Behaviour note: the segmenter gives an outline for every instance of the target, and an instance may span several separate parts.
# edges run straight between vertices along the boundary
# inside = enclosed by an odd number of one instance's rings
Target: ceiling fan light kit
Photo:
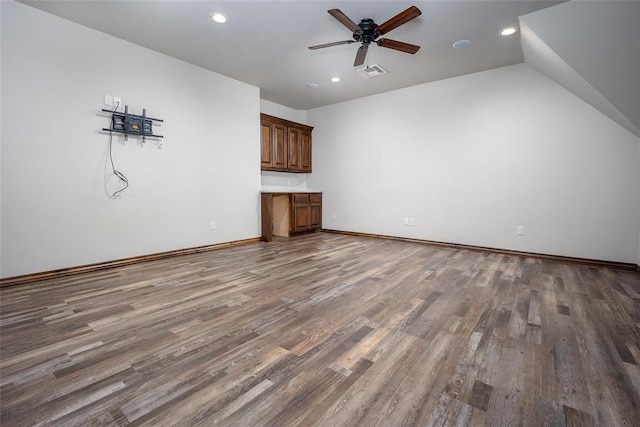
[[[379,37],[421,15],[421,11],[415,6],[412,6],[380,25],[376,24],[371,18],[362,19],[359,24],[356,24],[339,9],[331,9],[327,12],[351,31],[353,40],[346,40],[318,45],[310,46],[309,49],[313,50],[345,44],[351,44],[357,42],[362,44],[357,51],[354,63],[354,67],[364,64],[369,46],[373,43],[379,46],[407,53],[414,54],[421,48],[419,46],[399,41]]]

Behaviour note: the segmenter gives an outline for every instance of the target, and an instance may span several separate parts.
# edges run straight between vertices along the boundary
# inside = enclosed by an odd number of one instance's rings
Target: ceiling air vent
[[[378,65],[370,65],[372,66],[367,66],[359,69],[356,71],[366,78],[369,78],[385,74],[388,72]]]

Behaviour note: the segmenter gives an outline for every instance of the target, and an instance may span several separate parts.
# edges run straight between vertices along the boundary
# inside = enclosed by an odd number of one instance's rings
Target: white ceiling
[[[521,37],[525,61],[550,77],[637,136],[640,136],[640,1],[578,1],[574,0],[548,9],[538,11],[520,18]]]
[[[343,0],[262,0],[258,1],[124,0],[18,0],[24,3],[97,30],[259,87],[261,98],[301,111],[396,89],[519,63],[526,61],[636,135],[640,133],[640,0],[574,0],[570,1],[514,0],[363,1]],[[337,7],[355,22],[368,17],[381,24],[413,4],[422,10],[422,15],[387,33],[384,37],[422,46],[416,55],[412,55],[371,45],[365,65],[381,65],[389,74],[367,79],[356,72],[353,65],[358,43],[311,51],[308,46],[351,39],[351,32],[326,12]],[[213,23],[210,14],[220,11],[229,17],[229,22],[223,25]],[[506,26],[519,26],[521,31],[507,38],[497,33]],[[467,48],[454,49],[451,44],[464,38],[472,42]],[[343,79],[338,83],[329,83],[334,75]],[[317,89],[308,88],[307,83],[318,83]]]
[[[557,1],[514,0],[510,1],[281,1],[264,0],[260,1],[138,1],[22,0],[27,4],[86,26],[261,88],[261,98],[296,109],[304,110],[409,86],[523,62],[524,58],[519,33],[508,37],[498,36],[502,27],[519,25],[517,17],[561,3]],[[363,18],[371,18],[379,25],[414,4],[423,11],[421,16],[389,32],[384,37],[422,46],[420,52],[412,55],[372,45],[365,64],[382,66],[389,74],[367,79],[355,72],[353,64],[358,44],[344,45],[313,51],[306,48],[313,45],[350,39],[351,32],[327,13],[327,9],[338,8],[357,23]],[[229,23],[222,25],[213,23],[210,17],[211,12],[221,12],[229,16]],[[455,50],[451,44],[462,39],[471,40],[470,46]],[[336,75],[343,80],[335,85],[328,80]],[[308,88],[306,83],[319,83],[319,88]]]

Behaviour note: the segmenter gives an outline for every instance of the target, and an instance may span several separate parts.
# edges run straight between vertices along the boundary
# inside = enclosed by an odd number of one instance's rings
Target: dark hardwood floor
[[[633,272],[530,258],[377,239],[320,233],[202,253],[1,289],[1,426],[54,425],[139,425],[336,426],[549,425],[640,426],[640,274]]]

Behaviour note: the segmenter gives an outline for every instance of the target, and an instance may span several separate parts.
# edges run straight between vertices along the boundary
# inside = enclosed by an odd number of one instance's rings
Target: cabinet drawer
[[[309,195],[310,199],[310,203],[321,203],[322,201],[322,193],[310,193]]]
[[[305,193],[299,194],[294,192],[293,197],[293,203],[296,204],[308,204],[309,202],[309,194]]]

